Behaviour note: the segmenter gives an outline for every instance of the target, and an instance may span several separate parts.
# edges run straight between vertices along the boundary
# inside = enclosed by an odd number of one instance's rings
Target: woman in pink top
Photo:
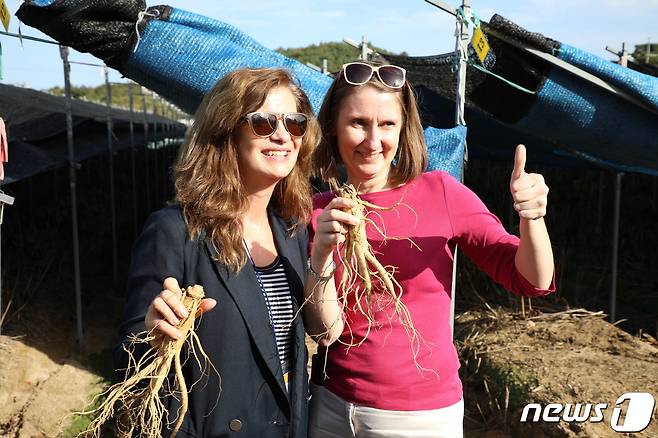
[[[516,294],[538,297],[554,291],[554,269],[551,245],[544,221],[548,189],[542,176],[525,172],[525,147],[518,145],[509,188],[520,219],[520,238],[506,232],[499,221],[470,190],[443,171],[423,173],[428,159],[414,94],[401,67],[358,62],[345,65],[327,93],[319,117],[324,139],[316,151],[316,171],[326,181],[338,178],[337,163],[345,166],[348,182],[356,187],[361,199],[383,207],[398,206],[368,216],[376,225],[365,226],[370,247],[383,266],[395,266],[394,277],[403,289],[402,298],[421,342],[413,342],[391,303],[374,309],[375,323],[370,323],[354,306],[354,293],[348,293],[346,306],[341,305],[337,289],[341,276],[339,257],[346,227],[358,223],[358,219],[346,212],[354,202],[328,192],[315,196],[311,224],[310,274],[305,291],[307,299],[304,316],[307,330],[328,354],[313,378],[309,429],[311,438],[338,437],[461,437],[463,412],[462,387],[458,375],[459,362],[449,329],[452,262],[455,244],[495,281]],[[377,228],[396,239],[384,239]]]

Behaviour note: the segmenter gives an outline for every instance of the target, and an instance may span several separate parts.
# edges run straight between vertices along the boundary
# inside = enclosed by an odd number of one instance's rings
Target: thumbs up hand
[[[513,207],[518,213],[520,218],[525,219],[538,219],[546,216],[547,197],[549,190],[541,174],[525,173],[526,153],[525,145],[518,145],[515,152],[514,165],[510,182],[510,189],[513,201]]]

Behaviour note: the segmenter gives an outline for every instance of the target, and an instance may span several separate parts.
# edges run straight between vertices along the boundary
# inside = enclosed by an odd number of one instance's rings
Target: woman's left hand
[[[538,219],[546,216],[547,198],[549,190],[541,174],[529,173],[525,173],[526,153],[525,145],[518,145],[515,152],[514,167],[511,177],[510,184],[510,189],[513,201],[513,207],[518,213],[520,218],[525,219]]]

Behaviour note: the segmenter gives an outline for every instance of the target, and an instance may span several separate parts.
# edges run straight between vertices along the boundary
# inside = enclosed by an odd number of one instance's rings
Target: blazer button
[[[232,431],[237,432],[241,430],[243,425],[241,421],[238,419],[232,419],[229,424],[229,429]]]

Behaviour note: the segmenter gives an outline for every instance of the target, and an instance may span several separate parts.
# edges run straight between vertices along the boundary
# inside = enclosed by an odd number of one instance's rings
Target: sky
[[[212,0],[166,0],[162,2],[147,1],[147,5],[167,4],[226,22],[235,26],[269,48],[301,47],[322,42],[339,41],[346,37],[359,42],[363,35],[377,46],[396,52],[406,51],[411,56],[431,55],[449,52],[454,49],[454,34],[455,22],[452,16],[422,0],[288,0],[284,2],[267,0],[234,1]],[[635,44],[643,44],[649,40],[658,43],[658,0],[496,0],[471,0],[470,4],[480,18],[488,21],[495,12],[525,28],[579,48],[607,59],[617,58],[605,50],[606,45],[619,51],[624,41],[632,52]],[[18,39],[0,35],[2,47],[2,83],[45,89],[55,86],[63,86],[63,71],[57,46],[24,40],[22,48]],[[103,83],[102,69],[73,64],[71,80],[74,85],[94,86]],[[14,15],[22,0],[4,0],[12,16],[9,32],[18,33],[19,21]],[[70,60],[98,64],[99,60],[90,55],[72,51]],[[35,29],[21,24],[22,34],[50,39]],[[114,82],[124,81],[119,73],[112,70],[109,79]]]

